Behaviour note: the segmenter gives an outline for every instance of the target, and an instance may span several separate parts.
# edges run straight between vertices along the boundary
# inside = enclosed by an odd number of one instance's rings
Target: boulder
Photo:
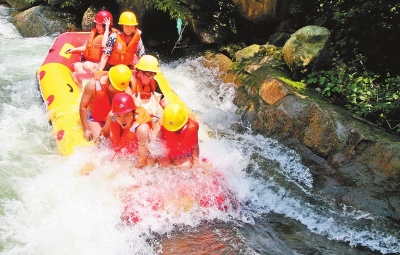
[[[282,50],[283,58],[293,73],[306,73],[321,67],[325,64],[329,62],[329,48],[331,37],[330,31],[325,28],[317,26],[306,26],[295,32],[284,45]]]
[[[44,2],[43,0],[34,0],[30,1],[24,0],[5,0],[5,2],[9,4],[12,7],[18,10],[24,10],[34,6],[36,6]]]
[[[322,100],[316,92],[307,88],[305,84],[292,81],[284,67],[287,67],[278,47],[274,47],[267,45],[253,45],[237,52],[233,61],[229,62],[226,56],[222,57],[218,54],[206,53],[204,65],[209,68],[220,68],[219,76],[224,77],[229,72],[229,81],[237,88],[234,102],[239,108],[237,112],[241,114],[242,122],[249,126],[255,133],[274,138],[298,152],[302,157],[303,163],[309,168],[313,178],[313,187],[310,191],[325,199],[327,203],[334,203],[339,207],[345,206],[400,221],[400,137],[388,133],[353,116],[348,112],[337,106],[331,105]]]
[[[119,12],[121,13],[125,11],[130,11],[134,13],[136,15],[138,23],[138,27],[142,27],[143,25],[143,21],[146,14],[152,11],[153,11],[154,7],[153,3],[149,3],[148,1],[140,0],[117,0],[116,2],[118,3],[119,7]],[[116,21],[117,24],[118,22],[119,17],[114,17]]]
[[[282,0],[233,0],[233,2],[237,8],[237,10],[241,16],[250,21],[256,24],[264,22],[271,22],[277,20],[280,16],[283,11],[287,10],[287,3],[290,3],[292,1]]]
[[[18,29],[22,36],[27,37],[35,37],[65,32],[66,31],[73,31],[77,30],[76,23],[76,16],[72,14],[65,12],[53,7],[45,6],[37,6],[29,9],[18,14],[11,19],[11,23]]]

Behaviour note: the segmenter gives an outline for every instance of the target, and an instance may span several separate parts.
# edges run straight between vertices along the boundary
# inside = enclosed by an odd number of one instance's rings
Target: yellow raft
[[[74,53],[67,53],[67,49],[78,47],[84,44],[89,36],[89,32],[67,32],[60,35],[56,38],[45,59],[37,72],[37,77],[42,96],[46,104],[47,108],[48,116],[52,124],[52,131],[56,139],[58,148],[61,155],[69,155],[73,153],[75,148],[94,145],[93,142],[86,141],[83,137],[83,131],[80,119],[79,110],[79,106],[82,89],[72,78],[73,64],[80,61],[80,54]],[[160,72],[155,78],[158,82],[161,90],[169,103],[179,103],[187,108],[181,99],[174,93],[165,77]]]

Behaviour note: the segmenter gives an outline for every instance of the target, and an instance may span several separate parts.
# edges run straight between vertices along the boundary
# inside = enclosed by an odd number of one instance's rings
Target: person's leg
[[[85,71],[83,67],[83,63],[81,62],[78,62],[74,63],[74,71],[78,73],[80,73],[85,72]]]
[[[99,65],[100,64],[89,61],[87,61],[83,63],[83,68],[85,71],[92,72],[96,72],[98,70],[99,66]]]
[[[92,134],[93,140],[96,141],[99,135],[102,128],[101,124],[98,122],[93,121],[89,121],[88,124],[90,130]]]

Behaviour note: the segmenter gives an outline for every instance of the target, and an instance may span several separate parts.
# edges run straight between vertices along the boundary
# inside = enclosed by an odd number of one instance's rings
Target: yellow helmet
[[[114,88],[119,91],[125,91],[129,85],[129,82],[131,78],[132,72],[127,65],[120,64],[110,68],[108,75],[111,83]]]
[[[184,107],[178,104],[175,104],[171,103],[173,104],[169,104],[164,108],[163,115],[163,126],[168,130],[172,132],[174,132],[180,129],[185,125],[188,120],[188,116],[187,112]]]
[[[139,60],[135,67],[136,68],[143,71],[156,72],[160,72],[158,59],[151,55],[143,55]]]
[[[125,11],[120,15],[118,24],[121,25],[138,25],[137,18],[136,20],[136,16],[133,12]]]

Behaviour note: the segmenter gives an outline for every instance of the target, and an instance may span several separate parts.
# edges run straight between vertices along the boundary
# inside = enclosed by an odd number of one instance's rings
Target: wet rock
[[[279,0],[233,0],[233,2],[236,6],[239,13],[246,19],[254,23],[258,23],[276,20],[282,15],[281,13],[288,10],[286,3],[291,1]]]
[[[304,126],[303,131],[303,136],[302,140],[304,145],[309,148],[315,153],[320,156],[326,158],[334,152],[341,149],[343,141],[336,135],[336,125],[335,120],[328,112],[323,110],[318,104],[312,104],[310,108],[303,112],[307,115],[303,118],[302,122]]]
[[[234,60],[238,62],[242,61],[244,59],[248,59],[256,56],[259,52],[262,46],[255,44],[252,45],[247,47],[236,52]]]
[[[235,55],[236,52],[244,48],[245,48],[245,44],[226,44],[228,45],[224,45],[219,48],[218,51],[229,57],[231,59],[233,59]]]
[[[329,55],[330,33],[328,29],[316,26],[307,26],[300,29],[293,34],[285,44],[282,50],[283,58],[291,70],[295,73],[305,73],[316,69],[317,68],[322,66],[329,61]]]
[[[34,6],[36,6],[44,2],[43,0],[34,0],[30,1],[22,0],[5,0],[4,2],[8,3],[9,5],[18,10],[24,10]]]
[[[236,80],[236,76],[233,74],[231,65],[233,61],[223,54],[219,53],[207,52],[206,55],[207,55],[203,63],[204,66],[210,69],[216,70],[216,76],[218,77],[226,83],[234,83]]]
[[[90,6],[85,12],[83,16],[81,26],[83,31],[89,31],[94,27],[94,23],[93,21],[95,16],[100,9],[96,8],[92,6]]]
[[[45,6],[37,6],[29,9],[18,14],[11,19],[11,23],[18,29],[22,36],[27,37],[35,37],[68,31],[73,31],[77,30],[76,23],[76,16],[72,14],[65,12],[61,11],[57,8]]]
[[[340,207],[344,206],[382,216],[400,220],[400,137],[392,135],[378,128],[360,120],[341,108],[327,103],[323,100],[313,91],[292,81],[285,68],[286,64],[279,53],[279,47],[266,47],[266,45],[253,45],[237,51],[230,65],[226,57],[214,57],[218,54],[206,54],[207,67],[220,68],[223,74],[228,69],[236,86],[236,94],[234,102],[239,108],[237,112],[242,116],[243,125],[250,128],[259,134],[277,139],[302,155],[302,160],[309,168],[314,180],[314,192],[325,198],[328,202],[332,201]]]
[[[259,92],[260,97],[267,103],[270,105],[274,104],[279,100],[291,93],[289,89],[287,89],[283,82],[281,80],[274,78],[266,78],[266,80],[261,84]]]

